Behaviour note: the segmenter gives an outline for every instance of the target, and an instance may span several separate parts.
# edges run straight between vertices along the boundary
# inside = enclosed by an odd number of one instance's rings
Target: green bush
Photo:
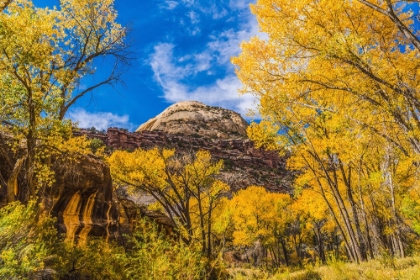
[[[105,146],[104,142],[102,140],[95,138],[93,138],[90,143],[89,147],[92,152],[92,153],[96,153],[97,150],[102,147]]]
[[[131,279],[206,279],[208,275],[206,271],[207,262],[201,255],[201,253],[194,247],[185,245],[183,242],[177,241],[175,237],[171,238],[166,235],[163,230],[159,230],[155,224],[148,222],[144,220],[140,220],[133,235],[129,240],[130,248],[128,255],[126,269],[127,276]]]
[[[30,202],[27,206],[17,202],[8,204],[8,205],[0,209],[0,279],[24,279],[31,278],[38,274],[46,273],[47,266],[46,262],[55,262],[57,258],[53,253],[55,245],[57,241],[57,233],[53,227],[54,219],[42,217],[37,217],[37,207],[34,202]],[[54,271],[49,271],[48,274],[54,274]]]
[[[126,259],[123,248],[108,244],[103,240],[93,240],[82,246],[76,246],[63,242],[57,232],[54,218],[44,217],[38,213],[39,208],[33,201],[26,205],[16,202],[0,208],[0,279],[128,279],[124,274],[124,267]]]

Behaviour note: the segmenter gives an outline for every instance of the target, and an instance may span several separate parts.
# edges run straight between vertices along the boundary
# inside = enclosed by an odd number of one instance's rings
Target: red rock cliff
[[[286,157],[280,157],[276,151],[267,151],[261,148],[255,148],[253,142],[248,139],[217,139],[205,137],[170,134],[160,131],[143,131],[131,133],[123,129],[113,128],[109,128],[106,133],[94,132],[87,130],[79,130],[75,135],[85,135],[90,138],[96,138],[101,140],[109,149],[124,149],[133,150],[137,148],[142,148],[146,149],[157,147],[175,148],[178,152],[187,151],[195,151],[200,149],[207,150],[212,154],[213,158],[224,160],[224,169],[221,175],[222,179],[228,182],[234,190],[246,187],[250,185],[261,185],[272,191],[289,192],[291,184],[292,175],[285,167]]]

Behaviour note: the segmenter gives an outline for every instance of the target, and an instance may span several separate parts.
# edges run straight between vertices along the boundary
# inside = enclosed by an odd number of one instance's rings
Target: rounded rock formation
[[[145,131],[162,131],[171,134],[179,134],[191,136],[200,136],[212,138],[221,138],[225,139],[240,138],[246,138],[246,131],[248,124],[239,114],[231,110],[218,107],[208,106],[202,103],[195,101],[184,101],[173,104],[156,117],[149,120],[145,123],[139,126],[136,132]]]

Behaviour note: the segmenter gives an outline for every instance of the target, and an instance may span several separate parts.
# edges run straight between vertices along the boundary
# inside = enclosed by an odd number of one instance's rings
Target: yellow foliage
[[[115,179],[121,183],[138,188],[153,196],[178,227],[181,235],[188,243],[197,242],[201,244],[203,251],[209,255],[212,244],[213,225],[217,217],[215,213],[220,213],[219,209],[223,204],[222,198],[230,187],[215,177],[223,166],[223,161],[214,162],[209,152],[205,151],[199,151],[194,155],[177,155],[173,149],[161,149],[155,148],[150,150],[138,149],[131,153],[124,151],[115,151],[108,159],[111,168],[111,172]],[[216,230],[220,233],[225,225],[219,225]]]
[[[418,70],[420,45],[410,9],[411,1],[392,1],[300,0],[296,1],[278,0],[259,0],[250,7],[257,18],[261,31],[269,35],[264,39],[255,37],[241,44],[242,53],[231,61],[238,67],[236,72],[243,85],[241,92],[255,94],[260,101],[260,113],[262,117],[260,124],[253,124],[248,131],[250,137],[262,145],[268,143],[271,148],[280,150],[286,146],[291,153],[287,167],[297,171],[295,194],[303,193],[297,203],[305,203],[313,218],[319,219],[323,216],[334,221],[348,247],[354,246],[353,258],[367,259],[362,237],[366,239],[370,227],[374,227],[384,235],[399,239],[401,234],[398,229],[400,210],[404,194],[412,186],[418,185],[418,157],[420,153],[419,88]],[[317,194],[313,199],[307,193]]]
[[[71,122],[64,119],[66,112],[76,101],[87,93],[104,84],[111,84],[118,80],[117,74],[113,72],[108,78],[84,89],[80,89],[80,81],[84,76],[94,74],[95,70],[91,64],[99,57],[113,56],[119,65],[123,56],[125,29],[115,22],[117,15],[113,7],[113,0],[60,0],[60,7],[52,9],[46,8],[36,8],[30,0],[3,1],[0,7],[0,96],[0,130],[4,133],[11,134],[16,141],[14,151],[19,152],[20,160],[26,160],[24,168],[27,188],[19,191],[35,196],[37,188],[51,184],[52,173],[48,164],[49,158],[57,153],[53,150],[67,149],[62,143],[72,137]],[[13,201],[14,197],[9,194],[7,199]],[[15,165],[14,169],[18,170],[21,166]],[[67,143],[71,145],[78,143]]]
[[[291,202],[291,198],[288,194],[272,193],[268,192],[265,188],[256,186],[251,186],[237,192],[230,202],[232,213],[232,217],[235,227],[233,234],[235,245],[252,245],[255,241],[259,239],[264,243],[272,242],[273,237],[277,231],[281,231],[285,229],[290,217],[286,208]]]

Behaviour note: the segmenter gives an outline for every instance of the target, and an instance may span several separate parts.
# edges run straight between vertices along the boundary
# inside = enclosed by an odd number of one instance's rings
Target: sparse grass
[[[259,279],[278,280],[282,279],[289,280],[359,280],[416,280],[420,279],[420,257],[408,257],[410,258],[398,259],[393,259],[392,263],[386,260],[379,259],[360,264],[339,262],[333,262],[328,265],[316,267],[308,267],[307,269],[290,272],[290,271],[279,273],[269,277],[264,273],[258,270],[244,269],[236,269],[229,272],[233,279]]]
[[[228,268],[230,269],[226,269],[227,274],[231,277],[231,279],[239,280],[258,279],[264,280],[269,279],[269,278],[268,274],[262,271],[257,269],[241,268]]]
[[[320,267],[316,269],[320,274],[322,279],[327,279],[331,280],[335,279],[339,280],[366,279],[378,280],[397,279],[420,279],[420,268],[418,265],[420,262],[420,257],[414,258],[396,259],[390,263],[388,260],[373,260],[366,263],[359,264],[351,263],[335,263],[328,266]]]

